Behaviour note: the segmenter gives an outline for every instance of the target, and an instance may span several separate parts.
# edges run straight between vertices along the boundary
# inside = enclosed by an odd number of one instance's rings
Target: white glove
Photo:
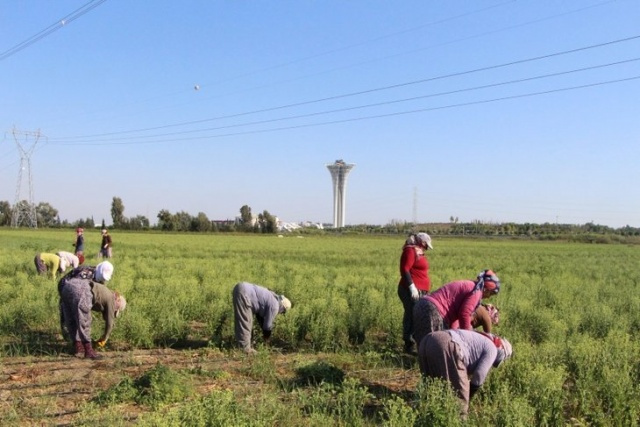
[[[417,301],[419,298],[419,294],[415,284],[411,283],[409,286],[409,290],[411,294],[411,297],[413,301]]]

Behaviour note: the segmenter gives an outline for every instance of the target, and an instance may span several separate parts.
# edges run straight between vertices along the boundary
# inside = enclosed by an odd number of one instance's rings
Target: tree
[[[175,220],[173,215],[167,210],[162,209],[157,216],[159,222],[158,225],[161,230],[170,231],[175,230],[176,226]]]
[[[59,225],[58,216],[58,210],[56,209],[48,203],[44,202],[40,202],[36,207],[37,222],[42,226],[49,227]]]
[[[129,229],[134,230],[140,230],[147,229],[150,227],[150,223],[149,219],[144,216],[138,215],[137,216],[129,219],[128,221]]]
[[[262,212],[264,213],[259,214],[258,219],[259,228],[262,233],[273,233],[277,232],[277,227],[276,218],[272,215],[266,210]]]
[[[208,218],[206,214],[200,211],[197,216],[198,217],[193,217],[191,231],[206,232],[211,230],[211,222]]]
[[[114,228],[120,228],[126,223],[125,219],[124,214],[125,207],[122,201],[119,197],[113,197],[111,209],[111,215]]]
[[[242,229],[247,231],[252,229],[253,227],[253,217],[251,212],[251,208],[247,205],[243,205],[240,209],[240,211],[241,219],[240,217],[241,225]]]
[[[11,225],[12,210],[11,207],[10,203],[7,201],[0,201],[0,226],[6,226]]]
[[[174,220],[176,227],[176,231],[190,231],[191,228],[192,216],[188,213],[184,211],[180,211],[174,215]]]

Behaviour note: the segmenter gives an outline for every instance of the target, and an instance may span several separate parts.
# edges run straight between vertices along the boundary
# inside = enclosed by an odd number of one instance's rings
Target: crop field
[[[408,426],[636,426],[640,424],[640,246],[583,244],[506,240],[434,239],[435,250],[428,252],[433,289],[456,279],[473,279],[481,269],[493,268],[503,282],[501,293],[490,301],[501,309],[500,323],[494,331],[513,342],[514,356],[492,372],[473,401],[466,421],[458,418],[456,401],[447,387],[436,381],[422,383],[415,358],[402,353],[401,326],[402,306],[396,294],[400,252],[405,236],[325,236],[125,233],[112,230],[115,272],[108,286],[127,296],[128,305],[105,348],[99,350],[105,358],[96,361],[73,358],[59,331],[57,281],[36,275],[33,258],[37,252],[73,251],[74,231],[0,229],[0,425],[293,426]],[[251,281],[288,296],[294,307],[276,320],[271,346],[263,346],[257,333],[255,356],[246,356],[234,347],[231,290],[238,281]],[[98,231],[85,232],[86,264],[96,265],[100,236]],[[103,320],[94,314],[92,332],[96,340],[102,332]]]

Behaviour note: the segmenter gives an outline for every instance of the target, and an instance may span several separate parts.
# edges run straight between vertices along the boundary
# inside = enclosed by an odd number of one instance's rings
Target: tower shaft
[[[346,163],[342,160],[337,160],[334,164],[326,165],[332,177],[333,189],[333,226],[336,228],[345,227],[346,209],[346,187],[348,174],[355,165]]]

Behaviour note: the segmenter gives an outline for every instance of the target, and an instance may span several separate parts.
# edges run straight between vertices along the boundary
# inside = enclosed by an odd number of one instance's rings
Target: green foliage
[[[450,427],[454,427],[462,425],[461,410],[461,404],[460,400],[455,394],[449,383],[439,378],[425,378],[419,385],[416,393],[418,401],[416,407],[417,414],[415,426]]]
[[[273,396],[263,397],[263,409],[235,394],[233,406],[219,395],[222,414],[197,416],[204,420],[232,420],[237,425],[271,425],[293,420],[293,425],[341,425],[374,423],[428,425],[455,425],[460,422],[456,399],[447,398],[447,388],[405,389],[392,397],[387,393],[377,401],[378,414],[369,418],[370,391],[359,384],[344,384],[351,375],[349,358],[365,357],[369,366],[387,365],[406,368],[406,377],[418,375],[414,365],[400,357],[402,306],[397,296],[398,262],[404,236],[313,235],[279,238],[269,235],[118,233],[114,275],[108,286],[127,296],[128,308],[117,322],[106,350],[166,347],[213,347],[225,352],[234,346],[231,288],[239,281],[249,281],[288,295],[294,306],[287,314],[276,318],[271,347],[262,347],[259,335],[256,340],[259,355],[243,362],[244,376],[274,389]],[[503,240],[437,240],[437,250],[428,253],[433,290],[452,280],[472,278],[484,268],[494,268],[503,283],[502,292],[491,300],[501,310],[501,321],[494,331],[508,338],[514,346],[514,356],[492,372],[471,405],[467,425],[604,425],[637,426],[640,418],[640,276],[637,246]],[[58,354],[65,345],[59,333],[57,282],[36,275],[32,257],[39,251],[69,250],[76,234],[68,230],[20,230],[0,228],[0,356]],[[279,351],[306,355],[329,351],[346,359],[343,363],[317,362],[301,363],[290,388],[283,388],[273,356]],[[141,389],[135,380],[124,381],[117,390],[106,391],[101,398],[111,407],[121,396],[141,402]],[[85,231],[87,264],[96,265],[100,239],[99,230]],[[188,416],[189,398],[182,399],[171,412],[163,407],[156,421],[176,420]],[[104,324],[100,316],[93,316],[92,337],[98,338]],[[206,396],[193,407],[193,415],[215,403]],[[175,393],[158,391],[151,400],[161,402],[163,394]],[[191,371],[186,375],[207,376],[206,372]],[[249,422],[242,413],[252,414]]]
[[[158,364],[137,379],[133,380],[127,377],[117,384],[109,389],[99,394],[95,399],[96,403],[107,404],[111,404],[121,402],[134,401],[139,404],[147,405],[153,408],[157,408],[165,404],[178,402],[194,393],[192,386],[185,377],[165,366]]]
[[[384,405],[385,420],[381,424],[386,427],[398,427],[411,426],[415,424],[417,417],[416,413],[403,399],[398,396],[393,396],[393,397],[385,400]]]
[[[322,383],[318,386],[307,391],[297,391],[297,397],[304,409],[305,413],[312,417],[320,414],[334,419],[333,423],[339,423],[340,425],[357,426],[364,426],[363,409],[372,396],[365,387],[361,386],[358,380],[351,378],[346,378],[341,385],[336,385],[329,383]]]
[[[297,369],[297,384],[315,386],[324,383],[339,385],[342,383],[345,375],[343,371],[332,364],[324,361],[320,361],[302,366]]]

